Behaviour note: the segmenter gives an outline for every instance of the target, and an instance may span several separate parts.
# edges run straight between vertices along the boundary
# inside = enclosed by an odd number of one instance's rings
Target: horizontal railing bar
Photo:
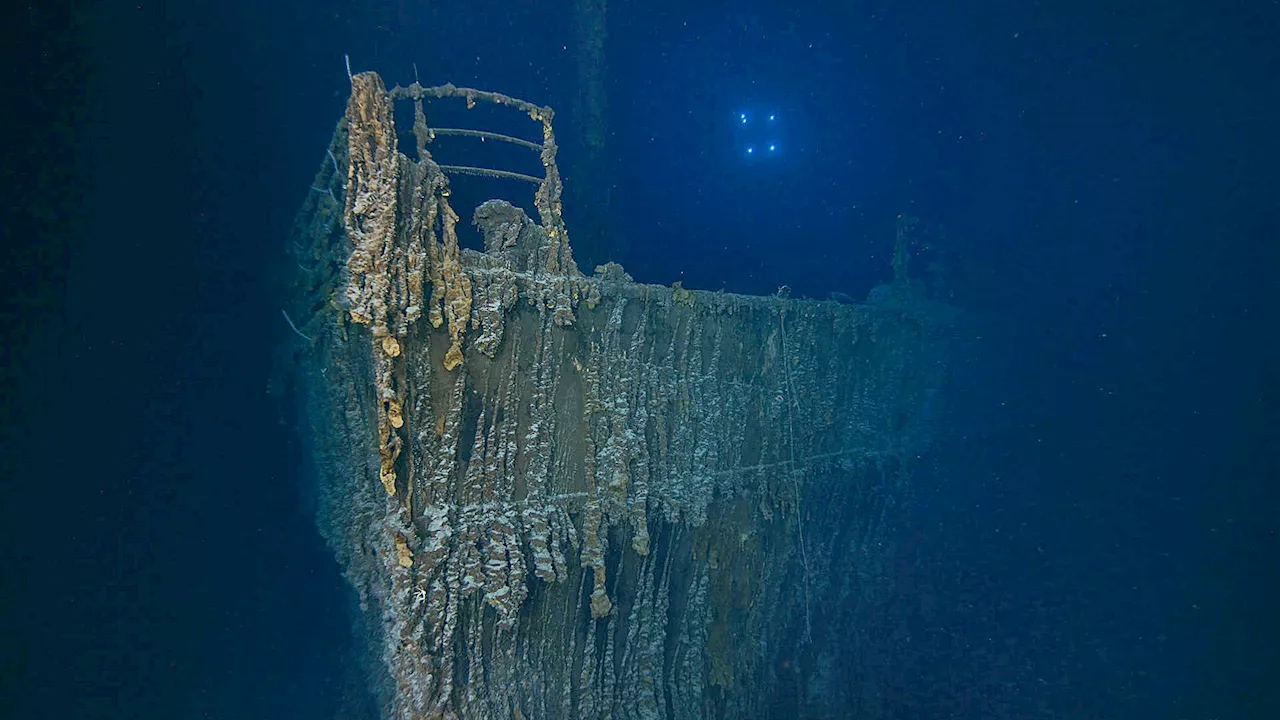
[[[511,179],[523,181],[535,184],[541,184],[544,179],[525,174],[495,169],[468,166],[446,165],[438,165],[442,170],[447,173],[487,177],[499,179]]]
[[[465,136],[496,140],[515,144],[539,152],[544,148],[541,144],[511,136],[485,131],[462,128],[441,128],[431,127],[428,131],[434,135]]]

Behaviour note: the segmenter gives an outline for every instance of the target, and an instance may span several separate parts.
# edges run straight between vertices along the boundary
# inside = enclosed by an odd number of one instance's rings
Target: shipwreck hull
[[[355,75],[351,103],[298,220],[293,243],[301,269],[290,315],[304,338],[296,383],[319,501],[318,523],[358,597],[357,625],[370,691],[385,718],[619,718],[878,717],[886,703],[884,678],[894,659],[895,525],[909,501],[911,471],[928,445],[946,328],[906,281],[886,288],[879,304],[858,305],[705,292],[636,283],[614,264],[585,277],[574,265],[562,219],[550,111],[499,96],[448,87],[385,89],[374,74]],[[492,200],[474,211],[486,251],[459,249],[445,171],[433,160],[422,102],[452,96],[510,104],[544,125],[536,222],[515,206]],[[415,103],[416,158],[401,153],[390,109],[396,100]]]

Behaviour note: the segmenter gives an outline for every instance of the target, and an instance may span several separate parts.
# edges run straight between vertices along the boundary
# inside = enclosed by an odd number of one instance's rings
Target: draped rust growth
[[[390,101],[377,74],[365,73],[352,78],[352,91],[347,110],[349,150],[345,228],[354,245],[347,262],[348,282],[345,293],[352,322],[370,325],[377,412],[381,482],[389,496],[396,494],[396,465],[403,443],[399,431],[403,424],[402,399],[393,376],[393,364],[400,354],[400,340],[421,311],[421,279],[411,277],[410,265],[421,268],[421,243],[400,243],[396,219],[402,156],[396,151],[396,138]]]
[[[300,400],[320,498],[318,523],[358,596],[357,626],[370,690],[385,718],[716,718],[878,716],[900,607],[893,529],[909,496],[909,473],[928,446],[948,315],[905,281],[880,289],[868,305],[745,296],[637,283],[616,263],[585,277],[574,262],[563,222],[552,110],[501,95],[451,86],[386,89],[375,74],[354,75],[351,99],[292,237],[300,268],[293,315],[315,342],[301,358]],[[534,119],[542,140],[513,139],[538,150],[545,170],[535,193],[536,221],[503,199],[484,202],[470,216],[483,237],[483,252],[460,248],[449,193],[451,167],[437,164],[429,105],[456,100],[512,107]],[[395,102],[413,103],[417,158],[399,154],[392,109]],[[485,181],[520,192],[525,186],[497,169],[481,168]],[[458,143],[497,134],[450,128]]]

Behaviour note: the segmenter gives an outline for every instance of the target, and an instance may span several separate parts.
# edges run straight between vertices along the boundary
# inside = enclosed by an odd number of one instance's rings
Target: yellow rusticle
[[[402,427],[404,423],[401,405],[393,399],[388,401],[387,413],[388,419],[392,427],[398,429]]]
[[[395,495],[395,484],[396,476],[394,470],[394,458],[385,456],[381,459],[380,470],[380,481],[383,485],[388,495]]]
[[[393,358],[398,357],[401,353],[400,345],[395,337],[388,335],[382,339],[382,346],[383,350],[388,357]]]
[[[395,544],[397,556],[397,562],[400,567],[407,568],[413,566],[413,555],[405,539],[402,535],[395,535]]]
[[[451,371],[463,363],[463,356],[460,348],[460,344],[456,343],[449,348],[446,354],[443,362],[446,370]]]

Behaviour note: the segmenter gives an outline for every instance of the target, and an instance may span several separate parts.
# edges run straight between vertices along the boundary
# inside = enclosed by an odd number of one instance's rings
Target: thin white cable
[[[811,604],[807,552],[803,530],[804,516],[802,511],[799,484],[794,465],[795,457],[792,410],[794,395],[790,370],[790,359],[788,355],[785,324],[785,313],[786,309],[785,304],[779,311],[784,371],[787,384],[787,412],[789,451],[789,460],[793,465],[791,473],[793,481],[797,518],[797,533],[801,552],[805,599],[806,642],[812,645]]]

